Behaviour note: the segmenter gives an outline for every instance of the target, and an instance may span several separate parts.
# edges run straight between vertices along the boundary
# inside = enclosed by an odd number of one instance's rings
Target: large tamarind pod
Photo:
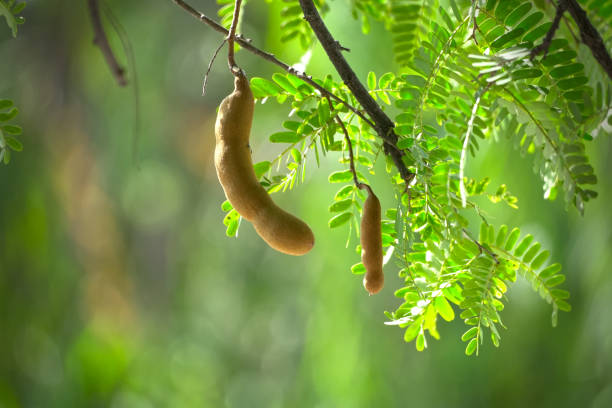
[[[266,242],[269,246],[281,252],[291,255],[302,255],[310,251],[314,245],[314,236],[308,225],[296,217],[277,206],[273,202],[269,205],[261,208],[253,222],[256,231]]]
[[[363,285],[370,295],[378,293],[382,288],[384,283],[383,264],[382,234],[381,227],[381,207],[378,199],[369,186],[366,185],[368,192],[368,196],[364,204],[362,211],[360,239],[362,250],[361,258],[366,271],[363,281]]]
[[[312,231],[303,221],[279,208],[258,181],[253,169],[249,141],[254,109],[254,99],[247,77],[242,73],[234,78],[234,91],[221,102],[215,125],[216,144],[215,151],[215,165],[218,177],[227,198],[237,212],[245,219],[252,222],[258,234],[274,249],[292,255],[304,255],[314,246],[314,237]]]
[[[218,178],[224,190],[226,197],[241,216],[250,221],[254,219],[259,209],[272,204],[272,200],[258,181],[253,170],[249,140],[254,109],[254,100],[246,75],[235,76],[234,91],[221,102],[218,113],[215,126],[216,143],[214,160]]]

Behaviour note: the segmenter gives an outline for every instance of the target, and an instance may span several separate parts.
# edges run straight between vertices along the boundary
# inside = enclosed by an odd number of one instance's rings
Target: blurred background
[[[223,53],[210,74],[207,95],[201,96],[203,73],[222,37],[168,1],[139,2],[107,1],[133,43],[140,93],[140,125],[136,160],[133,155],[135,112],[134,88],[118,88],[93,39],[85,2],[32,1],[23,13],[27,20],[14,40],[4,22],[0,20],[0,97],[13,99],[21,111],[15,122],[23,127],[24,152],[13,155],[9,166],[0,166],[0,407],[101,407],[124,408],[175,407],[494,407],[612,407],[612,180],[612,144],[609,138],[597,138],[588,146],[599,180],[599,198],[588,204],[583,218],[561,200],[544,202],[540,180],[532,171],[532,158],[520,158],[509,141],[490,142],[468,166],[470,175],[491,176],[493,185],[505,183],[519,199],[519,210],[482,202],[497,226],[506,223],[532,233],[563,264],[574,311],[560,315],[558,328],[550,327],[551,308],[521,280],[510,287],[500,349],[487,342],[478,358],[464,356],[463,321],[439,324],[442,340],[429,340],[429,348],[419,354],[398,328],[385,326],[383,310],[394,310],[402,302],[392,294],[401,284],[396,265],[386,266],[386,288],[377,296],[367,297],[359,277],[351,274],[349,267],[359,261],[354,238],[346,249],[347,228],[327,229],[328,209],[337,186],[327,184],[327,174],[342,167],[332,155],[317,169],[313,159],[307,183],[274,199],[309,223],[318,238],[314,250],[304,257],[292,257],[272,251],[258,238],[250,224],[242,222],[238,239],[226,237],[221,206],[224,196],[212,166],[215,108],[233,86]],[[384,29],[374,24],[370,36],[362,36],[359,22],[346,17],[345,2],[333,1],[328,22],[344,46],[353,50],[347,57],[362,79],[370,69],[380,75],[395,68]],[[278,39],[279,9],[251,0],[245,10],[242,30],[258,45],[292,64],[302,55],[298,44],[281,44]],[[271,101],[256,107],[252,144],[256,161],[272,159],[280,147],[268,144],[268,135],[279,130],[290,109]],[[277,68],[245,52],[238,52],[237,59],[250,76],[269,77]],[[374,182],[384,207],[394,207],[392,191],[380,166]],[[319,78],[333,71],[319,48],[315,47],[308,71]],[[215,18],[217,6],[212,1],[192,0],[195,7]],[[107,27],[115,52],[125,66],[118,37]]]

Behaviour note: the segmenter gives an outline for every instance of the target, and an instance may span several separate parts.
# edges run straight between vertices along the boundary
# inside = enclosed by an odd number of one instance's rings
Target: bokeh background
[[[564,266],[574,311],[560,315],[558,328],[550,327],[550,307],[521,280],[510,288],[500,349],[487,343],[478,358],[465,356],[460,336],[465,329],[461,320],[440,324],[441,341],[429,340],[429,349],[420,353],[403,341],[403,331],[384,325],[383,310],[394,310],[401,301],[392,294],[401,284],[395,265],[386,266],[386,287],[378,296],[367,297],[359,276],[351,275],[349,267],[359,261],[354,238],[346,249],[347,229],[327,229],[328,209],[337,186],[326,183],[329,172],[342,167],[332,155],[317,169],[313,159],[306,184],[275,199],[310,223],[318,240],[313,252],[295,259],[267,248],[247,223],[242,223],[238,239],[226,238],[220,206],[224,198],[212,166],[214,110],[233,85],[222,56],[210,74],[207,96],[201,94],[202,75],[222,37],[168,1],[137,2],[107,1],[133,43],[140,97],[140,130],[134,159],[135,102],[133,88],[119,89],[94,44],[85,2],[32,0],[24,12],[27,21],[15,40],[0,20],[0,97],[13,99],[20,110],[16,122],[24,127],[24,152],[14,155],[10,166],[0,166],[0,407],[101,407],[124,408],[175,407],[536,407],[612,407],[612,180],[612,144],[609,137],[598,137],[588,146],[599,178],[599,198],[588,204],[584,218],[563,203],[543,201],[540,179],[532,172],[532,158],[521,158],[508,140],[484,144],[478,157],[467,164],[472,175],[490,176],[494,184],[506,183],[519,200],[519,210],[483,202],[496,225],[507,223],[534,234]],[[359,22],[346,17],[345,2],[334,0],[328,21],[342,44],[352,50],[347,56],[362,79],[370,69],[379,75],[395,68],[384,29],[374,24],[370,36],[362,36]],[[259,0],[247,5],[242,30],[257,44],[293,64],[302,54],[298,44],[278,42],[279,10]],[[267,135],[279,130],[290,109],[271,102],[257,106],[252,143],[256,161],[273,158],[279,147],[267,144]],[[269,77],[277,68],[242,51],[236,58],[251,76]],[[372,178],[384,206],[394,207],[392,190],[381,167]],[[319,78],[333,70],[316,46],[308,70]],[[192,1],[196,7],[215,17],[217,6],[211,1]],[[124,64],[118,37],[110,33],[113,46]]]

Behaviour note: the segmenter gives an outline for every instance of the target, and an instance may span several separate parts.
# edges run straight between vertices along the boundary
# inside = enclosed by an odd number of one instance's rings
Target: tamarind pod
[[[301,220],[278,207],[258,181],[253,169],[249,140],[254,108],[254,100],[248,80],[244,74],[235,77],[233,92],[223,100],[220,106],[215,126],[216,143],[215,152],[215,165],[218,177],[227,198],[237,212],[244,218],[253,223],[256,231],[268,245],[281,252],[292,255],[304,255],[314,246],[314,235],[308,226]]]
[[[273,204],[271,199],[254,174],[249,141],[254,109],[254,99],[246,75],[235,76],[234,91],[221,102],[218,113],[215,126],[216,143],[214,159],[217,175],[227,198],[239,214],[244,218],[250,221],[254,219],[260,208]]]
[[[271,247],[286,254],[299,256],[305,254],[311,250],[314,245],[314,236],[308,225],[298,218],[285,211],[272,202],[269,206],[262,207],[253,222],[256,231],[266,242]]]
[[[363,281],[363,285],[370,295],[378,293],[382,288],[384,284],[383,263],[382,237],[381,224],[381,207],[378,199],[369,186],[365,185],[368,191],[368,196],[364,204],[362,211],[360,239],[362,250],[361,258],[366,271]]]

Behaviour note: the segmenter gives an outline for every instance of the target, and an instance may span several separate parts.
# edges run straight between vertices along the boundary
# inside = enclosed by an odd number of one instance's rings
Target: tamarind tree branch
[[[327,96],[344,105],[372,127],[374,127],[372,121],[365,116],[361,111],[315,82],[312,77],[303,72],[298,71],[289,65],[278,59],[272,54],[262,50],[252,45],[250,40],[239,34],[235,36],[235,40],[241,47],[258,56],[276,65],[288,73],[304,81],[316,89],[323,95]],[[182,0],[170,0],[203,23],[208,25],[216,31],[227,36],[230,32],[215,21],[204,14],[198,11]]]
[[[567,8],[567,4],[562,0],[560,0],[558,4],[553,22],[544,39],[541,44],[533,48],[530,55],[532,59],[538,54],[543,53],[544,58],[546,56],[554,35],[558,28],[562,17],[564,13]]]
[[[88,7],[94,32],[94,38],[93,42],[99,47],[109,67],[119,86],[127,86],[127,79],[125,75],[125,71],[119,64],[111,48],[102,24],[99,4],[99,0],[88,0]]]
[[[385,154],[391,157],[402,178],[408,187],[414,176],[408,169],[402,159],[403,152],[396,147],[398,137],[394,130],[394,123],[370,95],[342,54],[342,49],[329,31],[322,19],[312,0],[299,0],[305,19],[311,27],[335,68],[345,84],[352,92],[357,100],[372,119],[374,123],[374,129],[383,141]]]
[[[238,24],[239,16],[242,0],[235,0],[235,4],[233,16],[232,21],[227,39],[228,45],[228,62],[230,70],[235,76],[237,65],[235,61],[235,49],[234,45],[236,30]]]
[[[533,52],[547,51],[553,36],[559,24],[559,20],[566,10],[570,13],[578,28],[582,42],[589,47],[593,56],[606,72],[610,79],[612,79],[612,58],[608,52],[602,37],[593,25],[584,10],[576,0],[558,0],[555,18],[552,25],[547,34],[543,43],[532,51]]]

